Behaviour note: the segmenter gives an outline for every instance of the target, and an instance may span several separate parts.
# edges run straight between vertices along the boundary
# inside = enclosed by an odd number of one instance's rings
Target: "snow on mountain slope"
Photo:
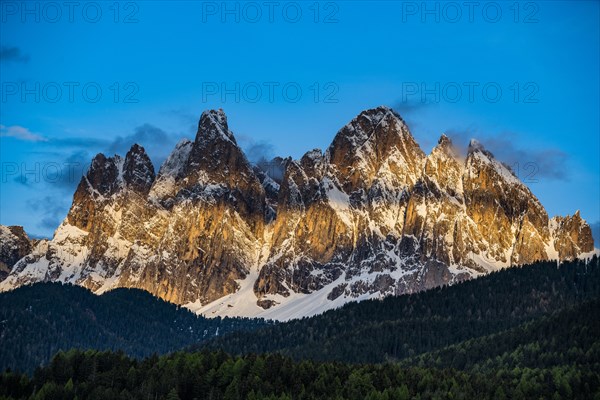
[[[97,155],[77,188],[69,214],[50,241],[40,241],[13,265],[0,287],[1,291],[38,281],[58,281],[79,284],[99,293],[118,287],[136,287],[209,316],[233,315],[285,319],[311,315],[354,301],[418,291],[475,277],[498,269],[540,260],[569,259],[594,251],[589,225],[578,215],[550,218],[530,190],[476,141],[471,142],[465,158],[444,134],[429,156],[423,153],[400,116],[386,106],[364,111],[342,128],[324,153],[317,149],[309,151],[299,160],[275,159],[272,172],[266,165],[251,165],[238,145],[222,109],[202,112],[195,141],[181,140],[156,174],[143,148],[134,144],[125,157]],[[9,246],[3,232],[0,250]]]

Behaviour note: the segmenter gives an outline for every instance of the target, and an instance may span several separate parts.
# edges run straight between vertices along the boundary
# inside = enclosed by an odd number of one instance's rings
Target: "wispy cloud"
[[[46,230],[55,230],[68,211],[70,196],[87,170],[93,156],[100,151],[110,156],[117,154],[124,156],[134,143],[144,146],[153,161],[161,163],[168,155],[180,138],[150,124],[144,124],[135,128],[132,134],[115,138],[111,141],[93,138],[78,137],[49,139],[43,138],[45,151],[36,151],[40,159],[47,155],[49,162],[60,166],[62,170],[58,177],[52,176],[53,180],[45,179],[31,181],[24,177],[15,177],[15,182],[31,187],[36,183],[42,182],[46,185],[44,190],[51,194],[41,197],[30,199],[26,203],[29,210],[39,216],[38,228]],[[17,136],[24,140],[34,140],[33,134],[25,129],[6,128],[2,125],[2,134],[8,136]]]
[[[125,136],[119,136],[107,145],[106,152],[108,155],[119,154],[124,156],[134,143],[141,144],[149,155],[156,169],[158,169],[162,163],[170,153],[180,139],[181,141],[181,136],[169,133],[149,123],[146,123],[135,128],[132,134]]]
[[[30,199],[26,201],[27,207],[33,212],[41,216],[38,225],[39,228],[55,230],[57,228],[61,221],[66,215],[69,207],[64,198],[60,198],[52,196],[46,196],[42,197]]]
[[[539,178],[546,178],[556,180],[568,180],[569,176],[567,164],[569,159],[568,154],[557,148],[526,147],[519,145],[518,135],[516,133],[508,132],[496,135],[483,134],[474,128],[463,130],[451,129],[445,132],[453,141],[458,148],[465,148],[471,138],[475,138],[500,161],[504,162],[507,166],[517,166],[523,168],[530,164],[533,168],[528,170],[532,177]]]
[[[413,99],[408,99],[403,101],[398,101],[391,107],[396,111],[404,118],[406,116],[411,116],[416,113],[426,108],[433,106],[435,104],[430,102]]]
[[[594,223],[589,224],[592,231],[592,234],[596,248],[600,248],[600,221],[598,221]]]
[[[44,142],[48,141],[48,139],[38,134],[32,132],[28,129],[24,127],[16,125],[12,126],[8,126],[0,125],[0,136],[5,137],[12,137],[20,140],[36,142]]]
[[[5,62],[14,62],[25,63],[29,62],[29,56],[22,53],[18,47],[10,46],[2,46],[0,49],[0,61]]]
[[[271,143],[264,141],[257,142],[253,142],[245,149],[245,153],[248,159],[252,163],[257,163],[261,161],[267,160],[271,160],[274,156],[274,147]]]

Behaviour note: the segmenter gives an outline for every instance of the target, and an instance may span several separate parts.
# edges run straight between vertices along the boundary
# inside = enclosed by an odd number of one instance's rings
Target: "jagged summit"
[[[144,194],[148,193],[155,179],[155,174],[154,167],[144,148],[135,143],[127,153],[124,162],[122,174],[125,182],[127,186],[136,191]]]
[[[328,151],[332,152],[338,143],[342,142],[346,142],[354,148],[360,147],[377,131],[384,135],[391,134],[400,135],[404,133],[410,134],[403,120],[397,112],[390,108],[385,106],[381,106],[376,108],[363,111],[339,131],[336,135]]]
[[[429,156],[433,155],[435,153],[440,153],[456,159],[462,158],[460,149],[456,147],[450,138],[446,134],[442,134],[438,140],[436,145]]]
[[[356,118],[366,118],[370,119],[372,123],[376,125],[382,121],[386,117],[391,114],[397,119],[404,123],[404,121],[399,113],[395,110],[385,105],[382,105],[377,107],[363,111]]]
[[[0,225],[0,282],[7,277],[16,262],[31,252],[34,244],[34,241],[29,238],[22,226],[6,226]]]
[[[0,286],[1,291],[37,281],[58,281],[83,285],[98,293],[118,287],[136,287],[209,316],[237,315],[284,319],[315,314],[351,301],[414,292],[475,277],[499,269],[546,259],[564,260],[588,254],[594,248],[590,228],[580,215],[551,218],[531,191],[476,141],[471,141],[467,157],[458,156],[449,138],[443,134],[430,154],[424,154],[400,115],[384,106],[363,111],[338,131],[327,151],[310,150],[299,160],[279,158],[252,166],[236,142],[222,109],[202,112],[195,141],[180,140],[156,174],[144,148],[135,144],[124,157],[97,155],[77,188],[69,214],[50,241],[39,241],[12,268]]]
[[[237,145],[233,133],[229,130],[226,116],[222,108],[218,110],[210,110],[204,111],[201,115],[198,126],[198,130],[195,141],[198,143],[207,142],[211,142],[215,140],[225,140],[230,141]]]
[[[437,144],[439,145],[446,146],[452,146],[453,144],[451,140],[447,135],[443,133],[438,140]]]
[[[388,171],[394,173],[398,185],[409,185],[414,183],[422,168],[425,156],[404,122],[398,114],[388,107],[379,107],[374,109],[363,111],[338,132],[325,154],[325,158],[337,171],[337,177],[347,193],[368,187],[382,174],[389,175]]]
[[[187,162],[193,143],[190,139],[184,138],[178,142],[173,150],[166,159],[161,166],[158,173],[158,177],[167,176],[177,176],[181,174]]]

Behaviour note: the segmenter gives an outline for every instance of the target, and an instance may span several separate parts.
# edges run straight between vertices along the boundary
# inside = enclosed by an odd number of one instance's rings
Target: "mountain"
[[[118,287],[138,288],[206,315],[236,315],[286,319],[316,314],[348,302],[415,292],[476,277],[504,268],[544,260],[568,260],[588,255],[594,250],[590,227],[578,214],[550,219],[540,202],[522,182],[479,143],[472,140],[464,157],[444,134],[428,156],[420,148],[400,116],[386,106],[364,111],[340,130],[326,151],[310,150],[300,160],[276,159],[269,165],[251,165],[237,143],[222,109],[202,112],[194,141],[182,140],[156,173],[144,149],[135,144],[124,157],[97,155],[76,190],[70,212],[50,241],[44,240],[13,266],[9,275],[0,285],[1,291],[40,281],[76,283],[99,293]]]
[[[6,226],[0,225],[0,281],[4,280],[7,277],[15,263],[31,252],[34,243],[27,235],[22,226]]]
[[[120,350],[131,356],[140,357],[172,351],[238,330],[249,331],[265,325],[261,319],[217,318],[205,318],[194,314],[188,310],[164,301],[138,289],[115,289],[98,297],[83,287],[53,283],[35,283],[0,295],[0,370],[9,369],[31,372],[37,367],[48,362],[52,356],[61,350],[66,351],[72,348],[102,350]]]

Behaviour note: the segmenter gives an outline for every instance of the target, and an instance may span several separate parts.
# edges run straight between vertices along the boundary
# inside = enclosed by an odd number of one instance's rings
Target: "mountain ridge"
[[[548,259],[567,260],[593,253],[592,231],[580,215],[550,218],[537,198],[514,174],[476,141],[471,142],[465,157],[458,155],[450,139],[443,134],[430,154],[423,153],[400,114],[385,106],[364,111],[338,131],[327,151],[311,150],[299,160],[284,159],[276,160],[284,175],[277,182],[249,162],[229,128],[224,110],[203,111],[194,141],[181,140],[155,175],[153,165],[142,147],[134,144],[125,157],[97,154],[74,194],[71,210],[50,241],[41,241],[12,267],[7,278],[0,283],[0,291],[39,281],[58,281],[79,284],[98,293],[117,287],[136,287],[206,315],[234,315],[284,319],[312,315],[352,301],[418,291],[475,277],[499,269]]]

